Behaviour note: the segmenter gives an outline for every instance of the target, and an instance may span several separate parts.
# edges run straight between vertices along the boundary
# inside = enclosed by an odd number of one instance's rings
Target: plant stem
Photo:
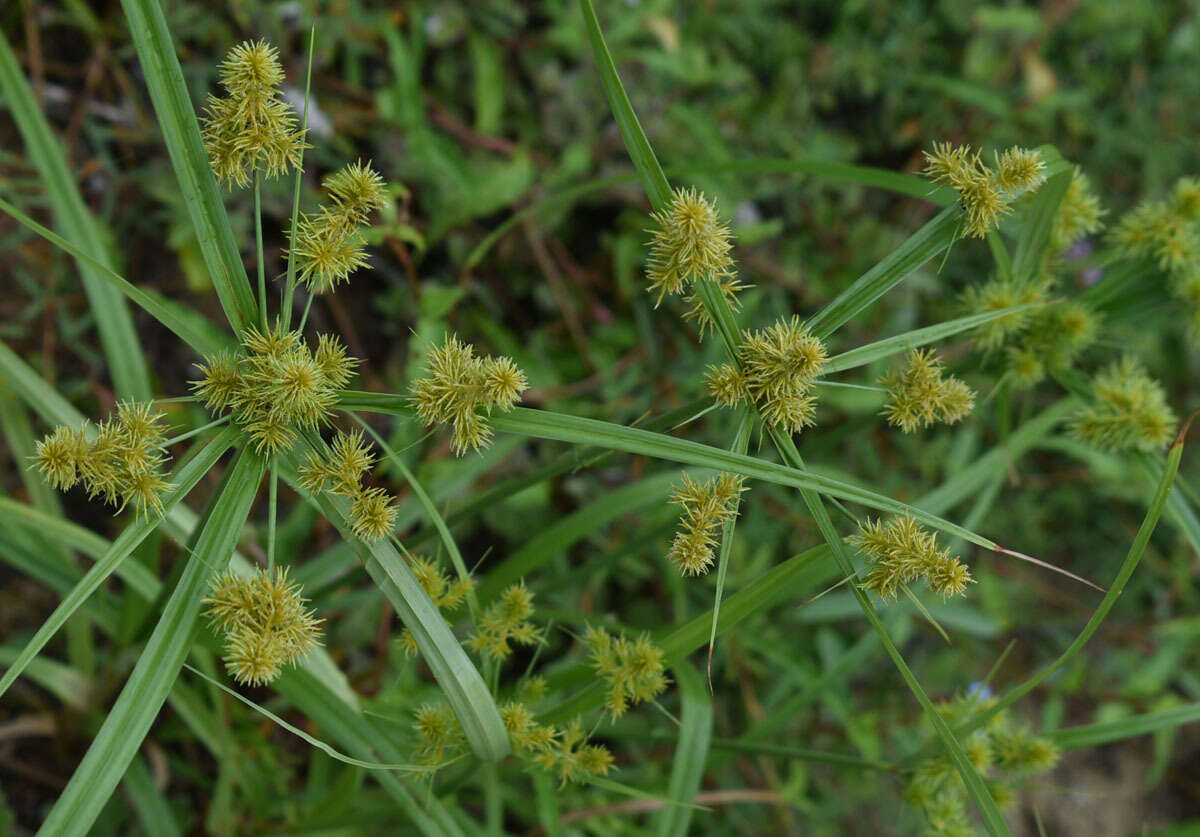
[[[229,416],[224,416],[208,423],[202,426],[169,439],[163,443],[164,447],[170,446],[193,437],[205,431],[223,424],[229,420]]]
[[[269,509],[267,555],[268,563],[268,574],[273,573],[275,565],[275,553],[277,510],[278,474],[275,457],[272,455],[269,486]]]
[[[313,301],[315,294],[310,292],[307,299],[303,315],[297,330],[303,332]]]
[[[262,229],[261,196],[261,173],[256,169],[254,173],[254,206],[257,258],[260,319],[261,325],[265,332],[268,326],[265,271],[265,264]]]
[[[300,196],[303,168],[303,147],[301,153],[301,164],[297,169],[294,181],[292,214],[288,244],[287,275],[281,312],[281,317],[284,330],[290,327],[293,297],[296,284],[296,268],[293,256],[298,222]],[[315,19],[310,31],[304,105],[301,123],[302,135],[306,142],[311,82],[312,59],[315,46]]]

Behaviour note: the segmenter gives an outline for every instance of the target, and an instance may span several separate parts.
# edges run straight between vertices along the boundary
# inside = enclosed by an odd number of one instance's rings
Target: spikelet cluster
[[[461,342],[452,334],[447,336],[443,344],[430,349],[427,364],[427,376],[411,383],[411,397],[419,416],[427,426],[449,424],[452,429],[452,447],[459,456],[469,449],[477,450],[489,443],[493,432],[485,417],[494,409],[509,411],[528,387],[524,374],[510,358],[476,355],[472,346]]]
[[[434,604],[442,613],[450,613],[457,609],[467,599],[475,581],[470,577],[463,578],[450,576],[441,569],[434,560],[418,555],[411,555],[409,561],[410,569]],[[404,628],[398,640],[401,651],[407,655],[416,655],[418,648],[415,639],[408,629]]]
[[[320,643],[320,622],[306,606],[299,586],[289,579],[285,567],[272,570],[259,569],[247,578],[228,570],[217,577],[205,601],[207,614],[216,628],[225,634],[225,659],[228,670],[243,685],[257,686],[269,683],[279,675],[285,665],[296,663]]]
[[[607,686],[606,709],[614,718],[622,716],[629,707],[654,698],[666,689],[668,681],[663,669],[663,652],[652,643],[646,633],[632,641],[624,636],[614,636],[602,629],[589,626],[583,640],[589,648],[591,663]]]
[[[165,417],[149,403],[127,401],[117,404],[115,415],[99,422],[92,431],[86,426],[75,430],[61,425],[37,443],[34,464],[50,485],[59,490],[67,490],[81,481],[91,498],[100,497],[119,511],[131,505],[138,516],[163,513],[162,493],[171,489],[160,471],[165,458]]]
[[[259,452],[272,453],[292,446],[299,430],[314,429],[326,420],[341,391],[352,376],[358,360],[347,356],[344,346],[333,336],[323,335],[314,353],[297,331],[285,331],[279,325],[263,332],[250,327],[243,335],[239,352],[221,352],[206,358],[200,366],[202,377],[192,383],[193,391],[203,399],[207,408],[216,413],[230,412],[234,423],[246,432]]]
[[[219,181],[228,186],[244,187],[250,183],[255,172],[274,177],[300,166],[304,138],[290,107],[281,97],[279,87],[284,77],[276,49],[263,41],[247,42],[232,48],[220,66],[220,82],[227,92],[223,98],[209,96],[202,119],[203,137],[211,166]]]
[[[974,405],[974,392],[958,378],[944,375],[941,362],[931,349],[910,350],[905,368],[890,370],[879,382],[887,391],[888,397],[882,412],[892,426],[900,427],[903,432],[909,433],[938,421],[949,424],[956,423],[970,413]]]
[[[499,661],[506,659],[512,654],[512,643],[523,645],[533,645],[541,640],[543,632],[530,621],[534,613],[533,594],[525,587],[522,581],[505,589],[498,600],[488,607],[481,617],[476,631],[468,640],[468,646],[477,653]]]
[[[984,779],[993,798],[1001,809],[1010,807],[1015,800],[1014,782],[1050,770],[1057,762],[1060,753],[1053,742],[1011,722],[1006,713],[1002,712],[961,742],[964,751],[976,770]],[[953,764],[946,755],[930,758],[918,763],[909,781],[905,794],[906,800],[924,818],[930,835],[975,835],[967,810],[967,791]],[[957,726],[966,722],[975,714],[988,708],[995,701],[971,695],[938,704],[937,709],[950,726]]]
[[[1200,179],[1184,178],[1177,182],[1167,200],[1143,202],[1126,214],[1112,232],[1112,240],[1117,249],[1128,258],[1142,258],[1153,260],[1167,275],[1168,289],[1184,306],[1187,313],[1188,333],[1194,342],[1200,342],[1200,229],[1197,224],[1200,219]]]
[[[1080,439],[1101,448],[1112,450],[1158,450],[1172,439],[1176,417],[1167,402],[1166,395],[1160,384],[1149,376],[1136,360],[1127,356],[1095,376],[1091,385],[1093,401],[1074,416],[1070,424],[1071,433]]]
[[[546,770],[558,773],[562,784],[581,781],[592,776],[603,776],[613,767],[612,753],[605,746],[590,743],[580,721],[576,720],[560,732],[553,746],[537,753],[534,757],[534,762]]]
[[[730,305],[737,307],[737,293],[745,287],[734,276],[734,264],[730,256],[731,234],[729,227],[720,221],[715,202],[711,202],[695,189],[680,189],[675,191],[669,207],[651,215],[656,224],[654,229],[647,230],[651,235],[647,272],[648,291],[656,296],[656,307],[667,294],[683,296],[693,305],[684,317],[698,321],[702,334],[712,323],[705,307],[688,291],[695,282],[705,279],[714,281]]]
[[[466,748],[466,739],[458,719],[447,705],[426,705],[417,710],[413,727],[417,737],[415,756],[416,763],[429,766],[442,765],[462,754]]]
[[[827,351],[822,341],[808,331],[798,317],[794,316],[746,335],[738,349],[738,365],[726,364],[710,368],[707,377],[709,391],[718,402],[726,406],[733,406],[748,399],[756,405],[767,423],[793,433],[815,424],[816,399],[811,392],[812,385],[827,360]]]
[[[1001,217],[1011,211],[1011,204],[1018,196],[1040,184],[1044,179],[1044,164],[1037,151],[1012,147],[996,157],[994,168],[984,163],[980,155],[966,146],[954,146],[949,143],[935,143],[932,152],[923,152],[927,163],[924,174],[936,182],[954,188],[958,193],[964,211],[965,231],[973,237],[983,238],[997,226]]]
[[[738,475],[724,473],[703,482],[693,481],[689,475],[683,474],[683,484],[674,488],[671,499],[684,510],[680,525],[667,555],[683,576],[706,573],[715,559],[715,550],[719,543],[723,525],[736,515],[740,494],[744,489],[744,479]]]
[[[945,597],[962,594],[972,579],[969,569],[950,553],[949,548],[939,549],[934,533],[924,531],[915,520],[907,516],[893,518],[884,523],[869,519],[849,541],[868,557],[871,567],[863,586],[876,593],[884,600],[896,598],[901,586],[923,578],[931,588]]]
[[[367,264],[364,239],[361,230],[367,223],[372,212],[385,206],[387,202],[386,182],[370,166],[359,161],[324,179],[324,187],[332,201],[312,214],[304,214],[299,221],[291,254],[295,260],[299,277],[313,293],[326,293],[349,279],[350,274]]]
[[[1074,167],[1073,176],[1056,215],[1050,237],[1050,249],[1054,252],[1064,251],[1081,238],[1095,233],[1103,227],[1102,221],[1105,211],[1101,206],[1098,196],[1094,193],[1089,180],[1079,167]]]
[[[1084,303],[1072,299],[1005,315],[980,326],[976,333],[978,344],[989,354],[998,358],[1016,387],[1028,388],[1040,382],[1051,372],[1070,368],[1082,352],[1096,340],[1099,324],[1099,316]],[[984,313],[1032,303],[1049,303],[1053,287],[1053,279],[1044,276],[1026,281],[998,278],[970,287],[963,294],[960,307],[969,314]]]
[[[396,514],[394,499],[384,488],[367,488],[360,482],[375,462],[375,455],[359,430],[348,433],[338,431],[326,451],[311,453],[299,471],[300,486],[313,494],[325,491],[351,499],[349,519],[354,534],[363,541],[372,542],[389,535],[393,531]]]

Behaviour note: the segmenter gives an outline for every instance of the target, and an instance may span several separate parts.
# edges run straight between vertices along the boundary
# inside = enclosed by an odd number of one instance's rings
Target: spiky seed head
[[[932,151],[921,152],[927,162],[924,171],[925,176],[940,184],[949,186],[960,191],[968,184],[981,176],[982,164],[977,153],[973,152],[969,146],[955,146],[951,143],[934,141]]]
[[[672,491],[672,501],[682,507],[681,529],[675,536],[667,556],[683,575],[696,575],[706,572],[714,560],[721,527],[736,514],[739,497],[744,488],[744,479],[738,475],[723,473],[704,482],[695,481],[687,474],[683,474],[683,483]]]
[[[361,489],[354,498],[351,506],[350,521],[354,534],[364,541],[373,542],[390,534],[394,528],[397,511],[391,495],[384,489],[378,488]]]
[[[863,586],[885,600],[895,598],[902,586],[923,577],[931,588],[946,597],[962,594],[972,579],[968,569],[946,549],[938,549],[935,534],[924,531],[915,520],[907,516],[891,518],[886,524],[868,519],[849,541],[869,558],[871,569]]]
[[[828,357],[824,342],[809,332],[798,316],[779,321],[767,328],[750,333],[739,349],[739,355],[743,358],[749,390],[755,395],[770,395],[795,389],[797,385],[807,386],[813,382],[820,373]]]
[[[326,178],[323,185],[348,223],[356,225],[364,225],[373,210],[383,208],[387,202],[386,183],[379,174],[372,169],[370,162],[364,164],[360,160],[346,166],[338,172]]]
[[[1200,218],[1200,178],[1186,177],[1177,181],[1172,192],[1172,207],[1175,212],[1188,221],[1194,221]]]
[[[273,681],[280,673],[286,658],[282,645],[274,635],[244,632],[240,632],[231,635],[226,647],[225,658],[227,669],[240,684],[250,686],[261,686]]]
[[[651,230],[650,252],[647,268],[648,290],[656,295],[656,304],[660,303],[665,294],[682,294],[693,282],[708,278],[718,280],[732,274],[733,262],[729,255],[731,248],[729,227],[720,222],[715,202],[710,202],[698,191],[690,188],[675,191],[669,207],[651,215],[657,226]]]
[[[165,418],[162,413],[155,410],[154,405],[148,402],[124,401],[117,405],[117,424],[125,439],[127,444],[137,447],[159,447],[165,440]]]
[[[1105,211],[1101,206],[1099,199],[1092,189],[1089,180],[1079,167],[1075,167],[1071,182],[1056,215],[1051,234],[1051,245],[1054,250],[1065,250],[1076,241],[1101,229]]]
[[[1038,151],[1013,147],[996,156],[996,170],[995,179],[998,186],[1007,192],[1020,192],[1034,188],[1044,181],[1045,164],[1041,159]]]
[[[88,450],[88,444],[82,432],[61,425],[37,443],[34,464],[52,487],[59,490],[70,489],[78,480],[78,470]]]
[[[314,360],[329,384],[333,387],[339,389],[343,388],[353,376],[355,368],[359,365],[360,361],[356,358],[349,356],[346,348],[337,336],[328,334],[323,334],[319,336],[317,349],[314,353]]]
[[[891,370],[879,381],[888,394],[882,413],[891,425],[898,427],[906,434],[936,422],[955,423],[969,414],[974,404],[974,394],[961,380],[943,375],[941,362],[932,350],[919,349],[910,351],[905,369]]]
[[[724,406],[732,407],[742,402],[747,396],[746,377],[741,371],[731,364],[722,364],[718,366],[709,366],[706,376],[709,394],[719,403]]]
[[[924,173],[936,182],[949,186],[958,191],[964,215],[964,231],[971,236],[981,238],[997,227],[1001,217],[1011,211],[1010,204],[1019,195],[1041,183],[1043,165],[1036,151],[1012,148],[997,156],[997,169],[993,170],[983,163],[979,155],[968,147],[935,142],[932,152],[924,152],[927,164]]]
[[[482,393],[488,403],[506,412],[519,400],[521,395],[528,387],[525,375],[516,365],[514,361],[507,357],[489,357],[482,362]]]
[[[1167,401],[1166,394],[1159,383],[1150,377],[1139,363],[1131,357],[1126,357],[1098,374],[1092,381],[1091,391],[1094,400],[1075,415],[1070,424],[1070,431],[1080,439],[1101,448],[1113,450],[1158,450],[1172,439],[1176,418]]]
[[[663,654],[645,634],[633,641],[623,635],[614,636],[602,629],[589,626],[583,641],[589,646],[591,663],[607,686],[606,710],[614,717],[620,717],[630,706],[652,699],[665,690],[668,682],[663,667]]]
[[[289,254],[295,259],[300,278],[313,293],[326,293],[347,280],[353,272],[368,265],[365,252],[365,241],[355,227],[345,223],[343,216],[324,206],[314,215],[304,214],[297,227],[295,242]]]
[[[511,643],[522,645],[536,644],[542,637],[542,632],[530,621],[534,613],[533,595],[521,581],[505,589],[498,600],[488,607],[481,617],[476,631],[468,641],[468,646],[477,653],[498,661],[506,659],[512,652]]]

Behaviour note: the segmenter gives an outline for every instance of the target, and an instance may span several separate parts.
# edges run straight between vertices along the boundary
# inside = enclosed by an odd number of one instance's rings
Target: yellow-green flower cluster
[[[297,662],[318,644],[320,639],[320,620],[307,608],[299,586],[289,580],[286,567],[272,570],[259,569],[247,578],[228,570],[218,576],[205,602],[207,614],[217,628],[225,634],[225,659],[228,670],[240,684],[255,686],[266,684],[277,678],[285,665]]]
[[[1059,253],[1068,248],[1080,238],[1097,232],[1103,225],[1101,220],[1105,212],[1092,188],[1089,180],[1079,167],[1074,167],[1073,176],[1056,215],[1050,237],[1050,250],[1054,253]]]
[[[715,550],[720,541],[721,531],[726,521],[736,516],[739,496],[744,489],[744,479],[738,475],[724,473],[703,482],[693,481],[689,475],[683,474],[683,485],[675,487],[671,500],[683,508],[680,531],[676,533],[668,556],[683,575],[697,575],[706,572],[715,559]]]
[[[351,273],[367,264],[361,228],[367,224],[371,212],[386,205],[386,183],[370,166],[359,161],[326,178],[323,184],[333,202],[322,207],[313,215],[304,214],[297,225],[296,237],[291,253],[295,260],[299,276],[313,293],[326,293],[348,279]]]
[[[116,415],[98,423],[92,433],[87,426],[76,430],[61,425],[37,443],[34,463],[50,485],[59,490],[66,490],[81,481],[91,498],[102,497],[105,502],[118,507],[118,512],[131,504],[138,515],[163,513],[161,494],[173,487],[162,478],[161,467],[164,460],[165,417],[149,403],[129,401],[117,404]]]
[[[1091,385],[1093,402],[1081,409],[1072,419],[1069,429],[1076,437],[1095,446],[1111,450],[1156,450],[1171,441],[1177,418],[1168,404],[1165,393],[1160,384],[1149,376],[1136,360],[1127,356],[1095,376]]]
[[[904,433],[911,433],[922,427],[927,427],[936,421],[952,424],[959,421],[972,411],[974,403],[974,394],[964,382],[952,376],[944,376],[941,362],[932,350],[919,349],[909,352],[906,368],[890,370],[879,382],[887,390],[888,398],[882,411],[890,425],[900,427]]]
[[[923,578],[931,588],[946,597],[962,594],[972,579],[967,567],[950,554],[949,548],[939,549],[935,535],[922,529],[915,520],[907,516],[891,518],[886,524],[869,519],[849,541],[868,557],[871,567],[863,586],[886,600],[896,598],[901,586]]]
[[[361,483],[362,478],[375,462],[375,457],[360,431],[354,431],[348,434],[339,431],[332,440],[327,451],[310,454],[299,473],[301,487],[313,494],[326,491],[352,500],[349,518],[354,535],[365,541],[371,542],[389,535],[393,530],[396,513],[392,495],[381,487],[367,488]]]
[[[1051,769],[1058,761],[1059,751],[1052,741],[1011,722],[1006,713],[1002,712],[961,742],[963,749],[976,771],[982,775],[993,798],[1001,809],[1011,806],[1015,799],[1014,782]],[[930,835],[974,835],[967,811],[967,791],[949,756],[941,755],[924,760],[917,765],[906,789],[905,797],[928,824]],[[940,704],[937,710],[953,728],[965,723],[975,714],[994,704],[994,700],[965,696]]]
[[[436,346],[429,352],[426,377],[414,381],[411,386],[412,400],[420,417],[427,426],[450,424],[452,428],[452,447],[459,456],[468,449],[478,450],[488,444],[493,433],[485,418],[494,409],[509,411],[527,388],[526,376],[509,357],[476,356],[473,347],[460,342],[452,333],[441,346]]]
[[[191,384],[195,393],[204,400],[207,408],[215,412],[231,411],[233,422],[249,435],[258,451],[270,453],[292,446],[299,430],[314,429],[326,420],[342,389],[352,376],[358,360],[347,356],[345,348],[335,336],[323,335],[315,352],[310,350],[298,331],[284,331],[279,325],[273,330],[260,331],[250,327],[243,335],[241,352],[221,352],[206,358],[200,367],[204,376]]]
[[[995,169],[984,163],[978,153],[965,146],[956,147],[949,143],[935,143],[932,152],[923,152],[927,163],[924,173],[939,184],[950,186],[958,191],[964,213],[965,231],[972,236],[982,238],[997,226],[1001,217],[1011,211],[1011,203],[1021,194],[1039,185],[1043,180],[1044,164],[1035,150],[1028,150],[1015,147],[997,155]]]
[[[409,566],[415,576],[436,607],[443,613],[453,612],[467,599],[474,584],[472,577],[462,578],[458,577],[452,578],[443,571],[434,560],[418,555],[414,555],[409,557]],[[399,646],[405,655],[415,655],[418,649],[415,639],[408,629],[404,628],[399,638]]]
[[[481,617],[476,631],[466,643],[475,652],[499,661],[508,658],[513,650],[510,643],[530,646],[540,641],[543,633],[530,620],[534,612],[533,595],[521,581],[506,588],[497,601],[488,607]]]
[[[811,387],[827,360],[827,351],[822,341],[808,331],[798,317],[794,316],[746,335],[738,349],[738,365],[726,364],[710,368],[707,376],[710,394],[724,406],[733,406],[748,399],[756,405],[767,423],[793,433],[815,424],[816,399],[811,393]]]
[[[656,305],[660,304],[665,294],[682,295],[693,305],[684,318],[697,320],[703,333],[711,324],[711,319],[704,307],[695,296],[688,293],[694,283],[706,279],[712,280],[729,303],[736,307],[738,292],[744,287],[736,278],[731,257],[730,228],[719,220],[715,202],[711,202],[695,189],[680,189],[675,191],[669,207],[651,215],[657,227],[648,231],[652,236],[647,267],[648,292],[656,294]]]
[[[247,41],[233,48],[220,66],[220,81],[227,95],[221,98],[209,96],[202,121],[203,135],[211,166],[218,179],[226,185],[244,187],[250,183],[256,171],[272,178],[300,165],[305,139],[289,106],[281,97],[278,88],[284,78],[276,50],[264,41],[252,42]]]
[[[1200,218],[1200,179],[1184,178],[1177,182],[1169,199],[1143,202],[1125,215],[1112,232],[1112,242],[1125,257],[1152,259],[1167,275],[1170,292],[1190,307],[1189,330],[1194,340],[1200,341],[1200,230],[1196,227]]]
[[[591,664],[607,684],[606,708],[613,717],[621,717],[630,706],[652,699],[664,691],[668,683],[663,666],[663,652],[653,644],[645,633],[634,641],[622,636],[614,637],[605,630],[589,626],[583,642],[589,647]]]
[[[577,719],[562,730],[554,745],[534,755],[535,763],[547,770],[558,773],[562,784],[581,781],[592,776],[603,776],[612,768],[613,760],[611,752],[604,746],[589,743],[581,723]]]

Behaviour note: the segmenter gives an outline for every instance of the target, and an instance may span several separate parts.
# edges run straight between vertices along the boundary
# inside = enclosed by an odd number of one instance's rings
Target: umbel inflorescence
[[[816,400],[810,389],[828,358],[827,351],[822,341],[807,330],[803,322],[794,315],[791,319],[783,319],[769,327],[745,334],[737,351],[738,363],[710,367],[707,377],[710,394],[724,406],[733,406],[748,400],[758,407],[765,422],[792,434],[815,424]]]
[[[347,355],[345,348],[335,336],[322,335],[314,352],[298,331],[285,331],[277,324],[273,330],[246,329],[238,352],[223,352],[207,357],[200,367],[203,377],[191,383],[193,389],[211,411],[230,414],[234,423],[248,435],[258,451],[268,454],[290,448],[301,431],[316,429],[327,420],[340,392],[351,378],[358,361]]]
[[[203,135],[211,166],[218,179],[226,186],[248,186],[256,173],[274,177],[299,167],[305,143],[302,129],[298,127],[291,108],[281,97],[279,87],[284,77],[276,49],[264,41],[252,42],[248,41],[232,48],[220,66],[220,82],[227,92],[224,97],[209,96],[202,121]]]
[[[668,682],[663,665],[663,652],[644,634],[633,641],[623,635],[614,636],[603,629],[590,626],[583,640],[589,646],[591,664],[607,685],[606,708],[615,719],[622,716],[630,706],[655,698],[666,689]]]
[[[427,362],[427,376],[411,383],[411,397],[419,416],[427,426],[447,423],[452,429],[452,445],[455,453],[460,455],[470,448],[476,450],[489,444],[493,432],[486,419],[493,409],[504,411],[511,410],[528,385],[524,374],[509,357],[476,355],[472,346],[461,342],[452,334],[447,336],[443,344],[430,349]]]
[[[51,486],[59,490],[66,490],[81,482],[91,498],[101,497],[107,503],[118,507],[118,512],[131,504],[138,515],[163,513],[162,494],[171,488],[160,472],[165,458],[165,417],[149,403],[129,401],[118,403],[115,416],[104,419],[93,427],[70,428],[61,425],[37,443],[34,464]]]
[[[320,621],[306,607],[299,586],[289,580],[286,567],[271,570],[261,569],[246,577],[229,570],[217,577],[205,602],[208,616],[225,637],[225,657],[227,668],[240,684],[255,686],[267,684],[277,677],[285,665],[296,663],[318,644],[320,639]]]
[[[902,432],[909,433],[938,421],[950,424],[956,423],[970,413],[974,404],[974,394],[966,384],[958,378],[944,375],[941,362],[932,350],[920,349],[909,352],[905,368],[890,370],[879,382],[887,390],[888,396],[883,412],[890,424],[901,428]]]
[[[851,543],[868,557],[871,567],[863,586],[886,600],[896,597],[902,586],[923,578],[931,588],[946,597],[961,594],[972,580],[969,570],[955,557],[951,556],[948,548],[939,548],[934,534],[923,530],[917,522],[908,516],[894,517],[885,523],[871,520],[860,526],[858,533],[850,538]]]
[[[923,152],[927,162],[925,174],[939,184],[950,186],[958,192],[964,213],[964,229],[970,236],[982,238],[997,226],[1001,217],[1011,211],[1011,204],[1018,196],[1042,183],[1045,166],[1036,150],[1028,150],[1014,147],[996,155],[995,169],[984,163],[979,153],[966,146],[954,146],[949,143],[935,143],[932,152]]]

